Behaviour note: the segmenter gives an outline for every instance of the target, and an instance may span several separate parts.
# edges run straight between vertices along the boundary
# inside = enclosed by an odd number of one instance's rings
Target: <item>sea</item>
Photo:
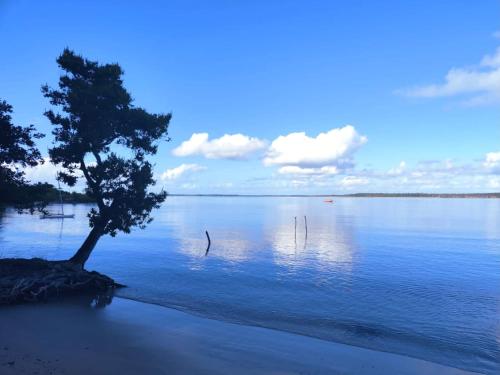
[[[153,212],[154,221],[145,229],[101,238],[85,267],[108,275],[128,287],[117,290],[117,296],[165,306],[208,318],[296,333],[330,341],[408,356],[486,374],[500,374],[500,199],[388,198],[334,198],[332,203],[320,197],[231,197],[169,196],[161,208]],[[93,205],[66,205],[64,213],[74,213],[76,218],[41,220],[39,215],[19,214],[12,208],[0,212],[0,257],[40,257],[48,259],[64,259],[71,256],[89,232],[87,213]],[[207,252],[207,231],[212,243]],[[59,211],[57,204],[48,209]]]

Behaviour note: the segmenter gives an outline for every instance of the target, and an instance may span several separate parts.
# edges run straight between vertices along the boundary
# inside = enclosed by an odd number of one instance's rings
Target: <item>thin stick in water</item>
[[[205,255],[206,256],[208,255],[211,244],[210,236],[209,235],[208,231],[205,231],[208,242],[208,244]]]
[[[304,215],[305,227],[305,237],[307,240],[308,232],[307,221],[307,217],[305,216]]]
[[[296,238],[297,224],[297,220],[296,216],[294,217],[295,223],[295,233],[294,231],[295,235],[294,233],[295,237],[295,241],[296,243]]]

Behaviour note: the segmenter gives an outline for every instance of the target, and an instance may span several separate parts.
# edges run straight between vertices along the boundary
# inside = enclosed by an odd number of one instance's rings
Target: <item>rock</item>
[[[0,259],[0,305],[42,301],[63,296],[88,293],[107,293],[123,285],[115,283],[113,279],[94,271],[90,272],[80,268],[67,261],[49,261],[37,258],[31,259]]]

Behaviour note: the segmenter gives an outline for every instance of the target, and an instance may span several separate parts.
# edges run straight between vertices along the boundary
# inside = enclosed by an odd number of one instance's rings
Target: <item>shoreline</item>
[[[5,374],[31,373],[72,374],[107,374],[111,373],[130,374],[142,373],[147,374],[225,374],[229,373],[250,374],[426,374],[474,374],[467,371],[401,355],[377,351],[266,328],[231,323],[197,316],[176,309],[120,297],[115,297],[110,305],[103,308],[93,308],[89,306],[90,299],[76,299],[45,304],[11,306],[0,309],[0,373]]]
[[[379,349],[375,349],[351,343],[339,341],[322,337],[317,335],[304,333],[299,331],[290,330],[243,321],[228,319],[221,317],[207,316],[199,312],[191,310],[179,305],[168,305],[130,297],[114,294],[113,299],[119,298],[125,300],[154,306],[182,313],[194,318],[206,319],[206,320],[224,323],[232,325],[256,328],[279,333],[283,333],[311,339],[333,344],[334,345],[342,345],[353,348],[367,350],[373,352],[398,356],[414,360],[427,362],[433,364],[461,371],[466,374],[483,374],[483,373],[442,363],[427,359],[403,353],[394,352],[387,350]]]

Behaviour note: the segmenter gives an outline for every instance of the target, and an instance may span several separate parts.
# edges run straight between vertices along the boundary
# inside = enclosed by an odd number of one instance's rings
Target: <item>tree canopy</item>
[[[127,233],[135,226],[142,228],[153,219],[150,215],[153,208],[157,208],[166,198],[166,192],[155,193],[147,191],[154,183],[152,165],[147,159],[148,155],[156,154],[159,141],[164,140],[168,141],[168,127],[172,114],[153,114],[140,107],[135,106],[131,96],[124,87],[122,79],[123,71],[118,64],[103,64],[83,58],[67,48],[58,58],[57,62],[63,73],[59,80],[58,88],[54,89],[46,85],[42,87],[42,92],[54,107],[44,113],[53,125],[54,145],[49,151],[52,162],[62,168],[57,179],[73,187],[79,179],[85,180],[87,192],[97,204],[97,208],[92,209],[89,214],[89,223],[92,230],[82,246],[73,257],[72,261],[83,266],[99,238],[105,234],[116,235],[119,231]]]

